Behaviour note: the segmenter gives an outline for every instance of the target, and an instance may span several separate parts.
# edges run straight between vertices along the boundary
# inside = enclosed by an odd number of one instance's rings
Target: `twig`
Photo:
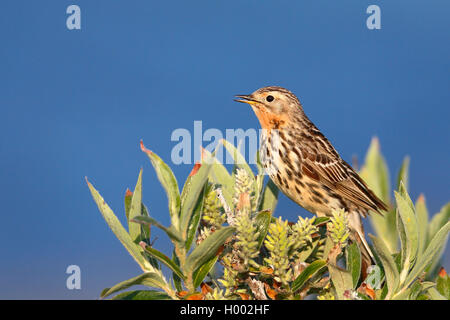
[[[227,223],[231,226],[235,224],[235,219],[234,214],[227,203],[223,195],[222,190],[221,188],[217,188],[215,191],[217,194],[217,196],[223,207],[226,215],[227,217]]]
[[[249,276],[246,280],[246,282],[251,290],[256,300],[268,300],[264,289],[264,285],[261,281],[253,279],[250,277]]]

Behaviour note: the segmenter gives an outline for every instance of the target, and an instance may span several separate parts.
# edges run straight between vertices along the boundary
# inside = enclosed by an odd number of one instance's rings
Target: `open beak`
[[[258,101],[252,98],[251,95],[236,95],[235,97],[239,99],[235,99],[233,100],[237,102],[246,103],[252,105],[254,105],[259,102]]]

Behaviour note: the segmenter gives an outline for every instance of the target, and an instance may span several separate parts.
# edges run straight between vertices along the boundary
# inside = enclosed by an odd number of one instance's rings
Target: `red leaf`
[[[443,268],[445,267],[441,267],[439,271],[438,275],[443,278],[447,276],[447,273],[445,269]]]
[[[185,297],[188,293],[187,291],[179,291],[181,292],[177,292],[177,296],[181,297],[181,298]]]
[[[187,297],[186,300],[204,300],[204,295],[200,293],[196,294],[193,294]]]
[[[221,245],[218,250],[216,254],[216,256],[218,256],[222,253],[224,249],[224,245]]]
[[[140,141],[141,150],[146,153],[149,154],[153,153],[152,152],[152,151],[146,148],[143,143],[143,140]]]
[[[362,283],[360,287],[359,287],[357,291],[360,293],[369,297],[373,300],[377,299],[376,298],[375,293],[375,291],[370,287],[371,286],[365,283]]]
[[[261,272],[267,274],[273,274],[274,270],[272,268],[268,267],[262,266],[260,269]]]
[[[189,175],[190,176],[191,176],[195,175],[198,171],[200,169],[201,165],[200,163],[196,163],[193,168]]]
[[[127,188],[125,196],[127,197],[131,197],[133,194],[134,193]]]
[[[203,282],[201,284],[201,290],[203,295],[207,295],[205,294],[209,293],[213,292],[213,290],[210,286]]]
[[[248,294],[242,293],[238,293],[240,296],[242,300],[250,300],[250,298]]]
[[[277,299],[276,298],[277,292],[271,288],[270,287],[267,283],[264,283],[265,289],[268,296],[273,300]]]
[[[273,285],[274,289],[279,289],[281,287],[281,283],[280,283],[275,280],[273,280]]]

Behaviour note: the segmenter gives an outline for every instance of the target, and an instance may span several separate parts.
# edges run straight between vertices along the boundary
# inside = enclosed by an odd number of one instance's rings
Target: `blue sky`
[[[22,1],[2,0],[0,7],[0,34],[2,41],[0,53],[0,123],[0,194],[3,211],[0,227],[0,298],[97,298],[101,289],[139,274],[140,270],[106,225],[91,198],[84,180],[87,175],[123,222],[123,193],[134,186],[140,167],[144,169],[144,200],[153,216],[167,225],[169,221],[165,196],[146,157],[139,149],[140,139],[170,164],[170,153],[175,143],[169,139],[175,128],[192,130],[194,120],[201,120],[204,128],[258,128],[259,124],[250,108],[232,101],[234,94],[249,93],[265,85],[282,85],[297,94],[310,118],[330,139],[345,160],[351,161],[353,154],[363,159],[372,136],[378,136],[393,177],[405,155],[411,156],[411,196],[415,199],[423,191],[431,212],[437,212],[450,198],[449,148],[450,22],[448,1],[170,1]],[[66,290],[66,267],[72,264],[80,265],[82,274],[82,290]],[[66,9],[72,3],[81,7],[82,30],[66,29]],[[367,30],[366,9],[372,3],[381,7],[381,30]],[[306,212],[282,196],[277,213],[292,220]],[[187,165],[172,166],[181,185],[192,167]],[[161,234],[155,246],[165,250],[164,238]]]

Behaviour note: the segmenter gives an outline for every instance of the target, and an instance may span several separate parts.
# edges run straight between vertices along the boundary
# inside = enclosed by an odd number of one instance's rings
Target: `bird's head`
[[[273,128],[278,129],[287,125],[300,113],[303,113],[301,105],[297,97],[293,93],[286,89],[274,86],[260,88],[249,95],[236,95],[237,99],[235,101],[249,104],[252,108],[260,122],[263,129],[271,129]]]

